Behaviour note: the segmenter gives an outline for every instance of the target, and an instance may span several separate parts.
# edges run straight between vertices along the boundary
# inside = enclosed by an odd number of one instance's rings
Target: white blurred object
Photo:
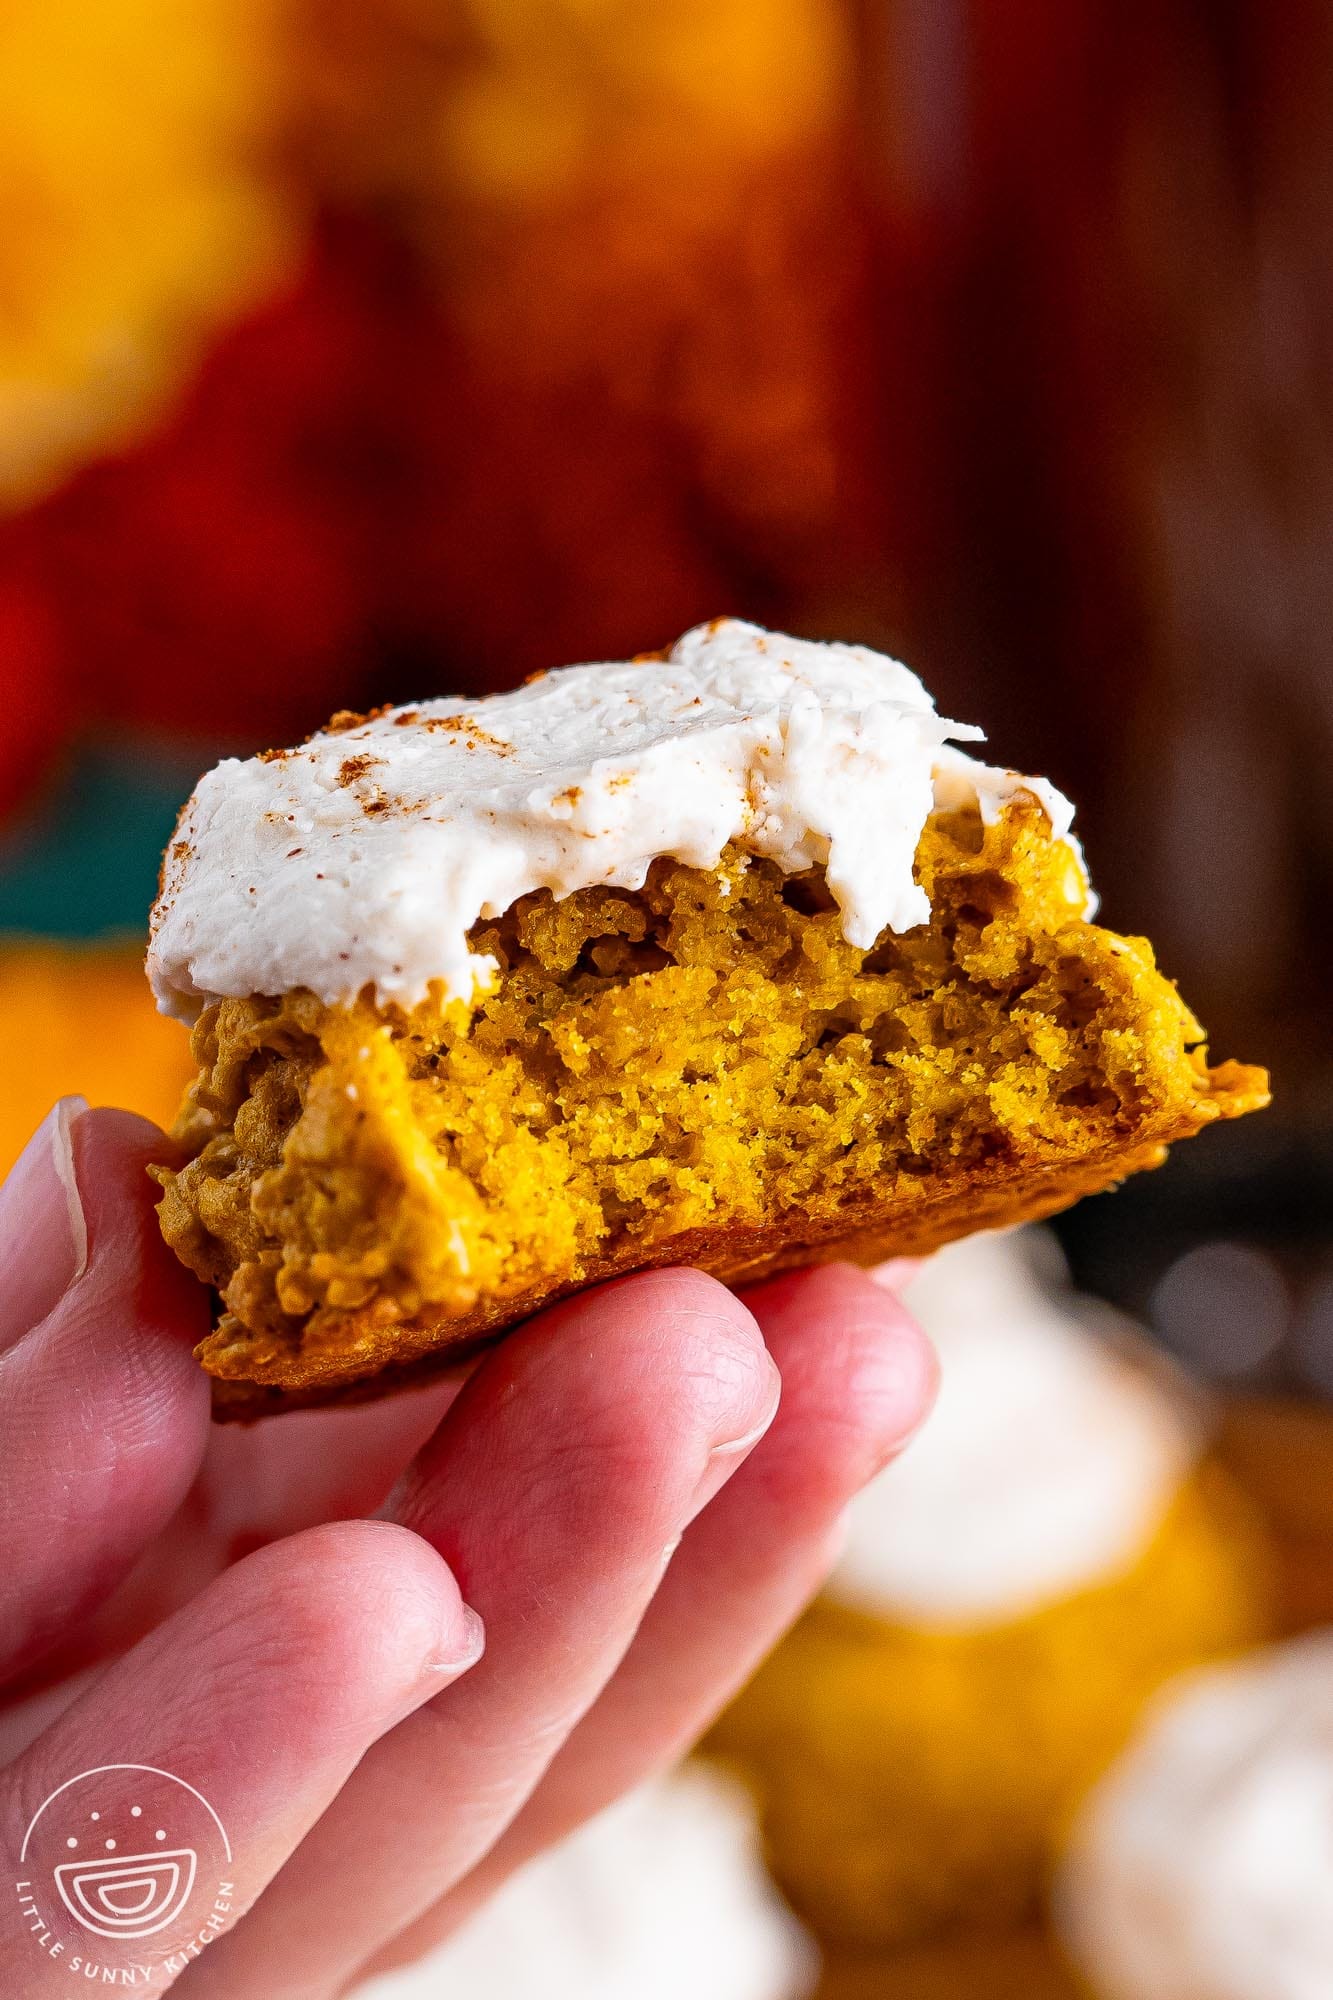
[[[751,1806],[742,1791],[700,1765],[692,1765],[636,1790],[520,1873],[447,1944],[416,1965],[359,1987],[353,2000],[597,2000],[803,2000],[816,1981],[817,1955],[805,1933],[778,1898],[761,1865]]]
[[[1286,1283],[1275,1259],[1245,1244],[1224,1241],[1196,1245],[1173,1262],[1155,1286],[1148,1313],[1165,1344],[1185,1361],[1215,1378],[1238,1381],[1255,1372],[1281,1347],[1291,1325],[1292,1307]]]
[[[1048,1232],[1028,1231],[978,1234],[938,1251],[901,1294],[938,1349],[942,1373],[938,1405],[911,1447],[852,1504],[847,1546],[828,1588],[832,1598],[880,1616],[935,1629],[964,1629],[1017,1619],[1129,1568],[1147,1544],[1199,1451],[1197,1416],[1161,1373],[1090,1329],[1091,1304],[1070,1290],[1058,1247]]]
[[[1326,2000],[1333,1991],[1333,1630],[1326,1630],[1233,1664],[1183,1676],[1159,1697],[1134,1743],[1084,1806],[1066,1861],[1057,1898],[1061,1923],[1071,1949],[1106,2000]]]

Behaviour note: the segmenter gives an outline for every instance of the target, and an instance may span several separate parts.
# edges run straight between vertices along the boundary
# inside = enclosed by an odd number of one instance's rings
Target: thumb
[[[177,1508],[194,1478],[208,1434],[209,1391],[190,1350],[207,1330],[207,1295],[172,1259],[158,1233],[147,1166],[170,1155],[170,1144],[156,1127],[123,1111],[89,1111],[78,1098],[57,1104],[0,1190],[0,1513],[7,1545],[0,1587],[0,1678],[13,1674],[47,1649],[110,1592]]]

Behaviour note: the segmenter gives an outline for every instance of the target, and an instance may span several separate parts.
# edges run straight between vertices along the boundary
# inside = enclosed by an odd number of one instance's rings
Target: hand
[[[170,1144],[144,1120],[67,1100],[42,1127],[0,1192],[0,1669],[11,1698],[0,1720],[0,1839],[9,1896],[25,1826],[53,1789],[97,1765],[136,1764],[179,1775],[207,1798],[230,1834],[235,1889],[225,1929],[177,1977],[164,1958],[169,1939],[89,1940],[100,1963],[155,1965],[154,1987],[225,2000],[334,2000],[366,1973],[416,1957],[460,1922],[512,1869],[689,1746],[823,1580],[847,1500],[913,1433],[933,1395],[934,1359],[892,1295],[859,1271],[836,1265],[763,1284],[742,1298],[689,1269],[647,1273],[577,1296],[517,1330],[458,1381],[343,1410],[291,1414],[248,1430],[210,1426],[208,1384],[190,1350],[207,1329],[207,1298],[160,1243],[145,1166]],[[0,1902],[0,1991],[40,1999],[71,1991],[69,1966],[44,1954],[10,1902]]]

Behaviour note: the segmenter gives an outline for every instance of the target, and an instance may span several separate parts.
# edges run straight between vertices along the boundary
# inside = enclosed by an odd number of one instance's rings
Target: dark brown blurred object
[[[1000,753],[1048,770],[1075,795],[1111,922],[1151,930],[1166,967],[1186,982],[1217,1045],[1257,1046],[1312,1091],[1311,1062],[1329,1083],[1333,822],[1328,787],[1310,776],[1333,749],[1333,620],[1329,615],[1333,521],[1333,15],[1314,0],[1064,4],[1059,0],[922,8],[903,0],[866,0],[868,45],[893,57],[871,66],[870,128],[884,135],[874,208],[883,295],[915,270],[928,331],[888,390],[910,461],[896,469],[924,499],[915,552],[905,546],[903,644],[948,708],[987,720]],[[947,117],[905,121],[920,137],[904,157],[893,112],[922,93]]]
[[[1085,1992],[1065,1965],[1053,1942],[1036,1929],[1011,1933],[980,1934],[879,1959],[829,1958],[814,2000],[1078,2000]]]
[[[1251,1397],[1228,1402],[1217,1453],[1266,1522],[1276,1555],[1277,1616],[1281,1630],[1291,1634],[1333,1621],[1333,1408],[1283,1399]]]
[[[1333,181],[1333,14],[1310,0],[1232,2],[1215,14],[1188,8],[1161,45],[1151,87],[1140,91],[1125,150],[1124,230],[1129,272],[1143,309],[1137,334],[1145,384],[1145,432],[1128,455],[1131,525],[1140,538],[1150,680],[1124,771],[1129,818],[1142,813],[1151,841],[1133,857],[1145,874],[1146,914],[1171,941],[1174,970],[1202,981],[1217,1033],[1268,1020],[1271,1046],[1310,1087],[1328,1083],[1328,996],[1333,975],[1333,792],[1317,775],[1333,753]]]

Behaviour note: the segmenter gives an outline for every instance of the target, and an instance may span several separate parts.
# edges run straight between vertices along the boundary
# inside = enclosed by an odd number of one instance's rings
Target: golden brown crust
[[[689,1264],[738,1287],[802,1266],[835,1261],[872,1265],[892,1257],[923,1255],[976,1230],[1039,1220],[1164,1160],[1169,1144],[1213,1122],[1259,1108],[1268,1101],[1267,1077],[1261,1069],[1229,1062],[1208,1073],[1213,1092],[1172,1122],[1152,1121],[1122,1141],[1046,1167],[1003,1163],[968,1173],[941,1173],[937,1184],[910,1201],[864,1202],[860,1212],[809,1222],[790,1215],[757,1225],[691,1230],[591,1260],[579,1281],[535,1286],[522,1297],[484,1303],[463,1315],[424,1314],[410,1322],[377,1327],[373,1308],[341,1315],[318,1349],[274,1347],[261,1358],[248,1334],[231,1356],[226,1319],[197,1351],[214,1378],[214,1417],[221,1422],[245,1422],[291,1409],[363,1400],[422,1384],[456,1367],[481,1347],[540,1310],[584,1288],[645,1269]],[[401,1360],[404,1336],[419,1336],[421,1351],[410,1360]],[[348,1351],[356,1351],[359,1374],[348,1380]]]

